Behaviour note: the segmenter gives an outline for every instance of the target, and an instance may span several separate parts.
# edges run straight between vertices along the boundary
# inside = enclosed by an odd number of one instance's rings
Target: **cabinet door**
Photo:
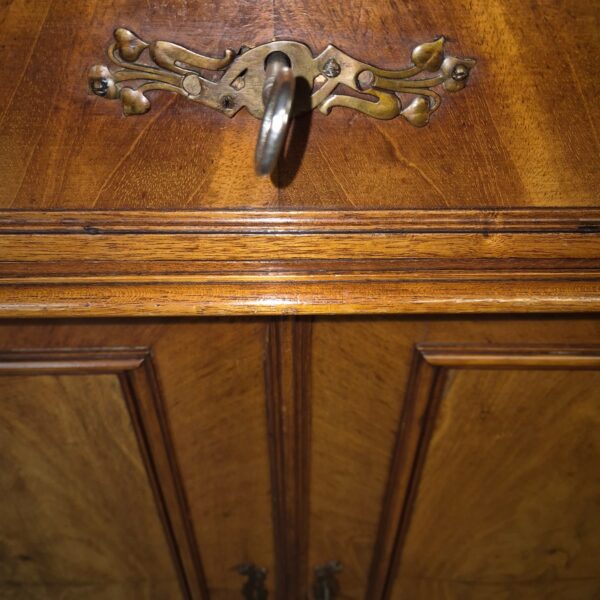
[[[264,324],[250,321],[143,321],[3,322],[0,328],[0,598],[133,598],[176,599],[181,597],[239,599],[245,579],[238,573],[238,565],[254,563],[268,570],[267,585],[273,591],[273,541],[263,375]]]
[[[318,596],[327,586],[335,597],[372,600],[387,598],[592,598],[600,592],[595,566],[599,564],[600,444],[600,323],[587,318],[332,318],[267,320],[63,321],[5,323],[0,326],[1,549],[0,594],[7,597],[240,598],[245,581],[236,567],[252,563],[267,570],[267,590],[277,600]],[[342,572],[326,574],[333,560],[342,562]]]
[[[309,565],[319,565],[335,559],[343,562],[343,571],[337,575],[341,597],[409,599],[456,598],[592,599],[600,595],[600,468],[600,322],[581,319],[517,318],[492,319],[318,319],[313,325]]]

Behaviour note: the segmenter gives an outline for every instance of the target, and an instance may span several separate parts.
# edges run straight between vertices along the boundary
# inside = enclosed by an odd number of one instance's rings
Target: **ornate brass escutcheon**
[[[127,29],[119,28],[114,33],[115,40],[107,51],[111,62],[119,68],[112,70],[103,65],[93,66],[88,73],[91,93],[110,99],[121,99],[125,115],[142,114],[151,109],[146,93],[153,90],[164,90],[177,93],[191,100],[211,107],[231,117],[244,106],[256,118],[262,118],[265,110],[262,97],[267,56],[275,52],[282,52],[288,57],[295,77],[307,80],[313,90],[308,102],[294,107],[294,115],[316,108],[327,115],[334,106],[349,107],[379,119],[390,119],[400,115],[415,126],[424,126],[441,104],[441,96],[433,89],[440,86],[450,93],[465,88],[474,59],[446,56],[444,52],[445,39],[441,37],[416,47],[412,53],[412,65],[399,70],[380,69],[354,59],[331,44],[315,57],[305,44],[294,41],[276,41],[253,47],[243,46],[238,52],[228,48],[222,57],[214,58],[202,55],[170,42],[160,41],[146,42]],[[364,98],[333,92],[341,84],[368,97]],[[398,94],[417,96],[404,108]],[[225,71],[218,80],[209,77],[205,71]],[[146,50],[154,65],[143,64],[140,60]],[[436,74],[423,78],[415,78],[422,73]],[[130,85],[135,81],[140,82],[135,88]]]
[[[465,87],[476,60],[446,55],[444,36],[417,46],[412,52],[410,66],[397,70],[381,69],[355,59],[331,44],[315,57],[308,45],[295,41],[274,41],[253,47],[243,46],[237,51],[228,48],[221,57],[211,57],[197,53],[171,42],[161,41],[146,42],[131,31],[120,27],[114,31],[114,41],[108,49],[108,56],[113,66],[97,65],[90,68],[88,78],[90,92],[107,99],[120,100],[125,115],[143,114],[151,108],[148,92],[158,90],[173,92],[217,110],[232,118],[243,106],[254,116],[261,119],[268,113],[267,66],[272,55],[284,56],[287,63],[281,70],[288,69],[296,81],[303,79],[309,93],[301,99],[297,94],[283,118],[286,122],[290,117],[315,109],[327,115],[336,106],[350,108],[379,119],[390,119],[399,116],[418,128],[427,125],[432,114],[440,107],[442,98],[436,88],[455,93]],[[284,85],[278,85],[282,92],[290,93]],[[277,105],[277,98],[271,98],[273,105]],[[273,140],[280,146],[282,139]],[[285,136],[285,126],[281,135]]]

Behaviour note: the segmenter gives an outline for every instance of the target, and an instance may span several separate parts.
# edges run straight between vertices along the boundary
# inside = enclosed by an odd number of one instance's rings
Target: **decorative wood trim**
[[[443,390],[444,381],[439,371],[428,364],[421,352],[416,351],[414,357],[403,409],[395,442],[390,470],[370,570],[366,597],[373,600],[386,598],[386,587],[390,577],[391,565],[403,538],[408,521],[407,512],[416,491],[417,464],[422,462],[422,458],[430,432],[439,395],[433,392]]]
[[[152,486],[165,528],[170,530],[173,551],[179,564],[183,565],[182,576],[192,598],[209,600],[208,588],[193,527],[181,477],[179,470],[157,379],[150,353],[139,369],[123,372],[119,375],[128,402],[133,421],[138,432],[140,446],[147,454],[147,467],[153,482]]]
[[[380,210],[207,210],[185,211],[84,211],[78,210],[46,211],[0,210],[0,233],[127,233],[233,233],[308,233],[421,232],[425,233],[444,232],[600,232],[600,209],[596,207],[568,208],[493,209],[485,210],[463,209],[418,210],[410,209]]]
[[[148,358],[147,348],[132,349],[89,350],[54,350],[42,351],[16,350],[8,352],[0,352],[0,375],[37,374],[111,374],[134,370],[140,368]]]
[[[56,234],[0,235],[0,255],[3,261],[27,263],[47,263],[67,261],[119,261],[139,263],[145,261],[269,261],[274,258],[283,261],[333,260],[448,259],[534,259],[538,258],[569,259],[600,258],[600,235],[585,233],[449,233],[366,233],[303,234],[291,233],[271,234],[201,234],[195,233],[179,235],[157,234]]]
[[[521,369],[531,368],[538,369],[555,369],[566,368],[570,370],[581,369],[600,369],[600,346],[580,347],[522,346],[474,346],[436,345],[428,344],[418,346],[419,351],[429,365],[448,369],[452,368]]]
[[[600,311],[600,208],[511,210],[263,211],[104,212],[68,211],[48,212],[0,211],[0,316],[126,316],[354,313]]]
[[[266,403],[269,438],[269,450],[271,469],[276,566],[277,598],[281,600],[303,600],[308,597],[308,562],[310,458],[310,389],[311,321],[285,318],[271,321],[267,325],[266,357],[265,362]]]
[[[362,260],[262,262],[242,261],[237,263],[230,261],[209,264],[205,262],[189,263],[158,261],[145,263],[145,268],[139,263],[73,263],[53,263],[51,272],[46,263],[0,263],[0,285],[20,285],[25,284],[67,286],[80,284],[97,285],[153,285],[246,284],[271,282],[284,283],[377,283],[426,281],[431,282],[510,282],[515,280],[536,282],[561,281],[583,281],[600,280],[600,262],[557,258],[549,268],[542,260],[535,266],[529,261],[511,260],[509,265],[496,261],[471,259],[471,269],[456,268],[453,261],[438,261],[438,268],[432,267],[431,260],[423,259],[367,261]],[[100,273],[85,274],[84,270],[92,268]]]
[[[371,599],[389,600],[395,575],[399,567],[403,547],[417,494],[421,474],[434,428],[437,411],[442,398],[449,369],[600,369],[600,346],[575,347],[565,346],[482,346],[454,344],[450,345],[423,344],[416,347],[411,375],[409,379],[404,407],[399,426],[372,560],[367,597]]]
[[[266,281],[259,283],[215,283],[171,284],[158,282],[154,284],[87,284],[84,277],[78,284],[23,284],[0,285],[0,317],[71,317],[198,316],[310,314],[337,314],[494,313],[589,312],[600,311],[600,280],[594,276],[587,278],[582,274],[579,280],[534,281],[523,278],[512,281],[441,281],[370,281],[354,282],[332,281],[286,282]]]
[[[100,349],[76,349],[20,350],[0,353],[0,375],[83,374],[113,374],[119,377],[124,397],[165,534],[185,598],[208,600],[208,592],[183,490],[155,373],[153,368],[150,351],[145,348],[104,348]]]

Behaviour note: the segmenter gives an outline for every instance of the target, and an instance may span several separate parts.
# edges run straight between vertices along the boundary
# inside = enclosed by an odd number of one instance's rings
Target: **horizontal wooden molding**
[[[91,261],[107,261],[116,260],[128,262],[209,260],[213,261],[284,260],[356,260],[414,258],[464,259],[523,258],[584,259],[590,257],[600,258],[600,235],[569,233],[499,233],[487,235],[470,233],[385,233],[287,234],[189,234],[181,235],[159,234],[73,234],[69,235],[57,234],[0,235],[0,255],[4,261],[22,262]]]
[[[38,374],[101,374],[125,372],[140,368],[149,357],[149,349],[117,349],[91,350],[60,350],[36,351],[20,351],[0,352],[0,374],[4,375],[33,373]]]
[[[88,285],[85,281],[78,284],[34,284],[0,285],[0,315],[7,317],[35,317],[86,316],[92,317],[139,316],[201,316],[307,314],[369,314],[551,312],[585,312],[600,311],[600,280],[594,279],[575,282],[567,281],[537,282],[528,281],[490,282],[378,282],[340,283],[334,282],[226,284],[201,284],[174,285],[167,283],[145,284],[116,284]]]
[[[424,360],[432,366],[448,368],[486,368],[513,369],[542,368],[555,369],[559,368],[578,369],[600,369],[600,346],[581,347],[537,346],[504,346],[440,345],[425,344],[417,347]]]
[[[342,211],[194,211],[172,212],[149,211],[113,212],[77,211],[0,211],[0,316],[117,316],[369,313],[600,311],[600,209],[587,209]]]
[[[559,232],[600,232],[600,207],[580,208],[550,208],[476,210],[472,209],[421,210],[409,209],[381,210],[258,210],[135,211],[88,211],[76,210],[46,211],[0,210],[0,233],[16,232],[43,233],[110,233],[121,232],[144,233],[192,233],[247,232],[262,233],[393,232]]]

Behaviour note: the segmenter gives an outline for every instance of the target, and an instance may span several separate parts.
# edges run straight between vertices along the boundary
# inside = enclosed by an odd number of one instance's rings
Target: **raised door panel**
[[[61,409],[65,419],[73,412],[72,421],[82,418],[91,403],[100,411],[120,380],[122,392],[117,401],[126,422],[128,407],[139,446],[136,454],[149,475],[144,492],[155,500],[148,508],[171,549],[186,598],[239,599],[245,579],[237,570],[241,564],[254,564],[267,570],[267,588],[273,595],[275,588],[271,489],[263,363],[266,337],[265,322],[222,320],[119,321],[57,321],[3,322],[0,326],[0,371],[7,379],[0,400],[9,393],[15,372],[29,369],[44,376],[60,374],[61,382],[81,379],[87,387],[74,391]],[[103,462],[115,470],[117,477],[99,475],[94,485],[107,484],[94,503],[87,507],[83,499],[77,501],[78,510],[91,509],[90,526],[96,525],[92,514],[105,495],[113,502],[127,501],[119,514],[125,519],[131,514],[132,523],[125,523],[123,536],[136,522],[133,517],[147,505],[137,503],[135,490],[128,490],[138,475],[118,460],[127,441],[116,427],[109,438],[93,439],[99,426],[93,413],[76,442],[91,445],[75,465],[82,471],[87,456],[97,450]],[[6,427],[41,423],[38,438],[40,453],[47,443],[56,457],[70,457],[71,441],[47,431],[44,416],[45,389],[40,386],[37,411],[23,391],[15,401],[14,412],[6,416]],[[64,473],[47,473],[49,492],[39,493],[35,529],[53,509],[53,493]],[[101,526],[92,530],[99,550],[110,552],[122,524],[119,519],[103,534]],[[147,534],[152,542],[152,528],[143,526],[138,536],[142,545]],[[147,572],[159,578],[160,568],[150,563]],[[65,540],[65,552],[80,543]],[[116,559],[127,551],[128,546],[115,550]],[[18,510],[15,497],[11,497],[10,511]],[[81,399],[88,387],[94,391],[91,396]],[[152,555],[151,549],[141,549],[141,556]],[[127,559],[136,567],[136,553]],[[71,502],[68,488],[61,497]],[[165,593],[153,597],[177,597]],[[3,446],[14,446],[9,438]],[[118,446],[114,452],[108,442]],[[109,507],[101,507],[110,515]]]
[[[19,599],[64,599],[87,598],[142,599],[183,598],[177,574],[149,482],[117,375],[22,375],[0,376],[0,571],[0,597]]]
[[[578,353],[574,353],[546,371],[542,364],[530,366],[524,356],[522,369],[512,355],[513,366],[507,367],[500,358],[497,370],[489,366],[470,368],[448,367],[429,447],[422,452],[424,462],[401,555],[399,572],[392,587],[391,598],[453,598],[594,599],[600,592],[598,569],[600,562],[600,478],[597,473],[600,460],[600,354],[596,353],[594,370],[577,370]]]
[[[600,504],[600,441],[598,425],[600,418],[600,332],[598,320],[546,318],[391,318],[315,319],[312,340],[310,486],[307,542],[310,567],[340,560],[344,568],[337,576],[341,598],[526,598],[593,598],[600,590],[596,566],[600,560],[598,508]]]
[[[597,106],[598,82],[586,69],[600,58],[596,29],[598,5],[587,0],[568,0],[561,3],[488,0],[407,3],[351,0],[340,4],[312,0],[238,1],[133,0],[52,2],[51,0],[4,2],[0,11],[1,72],[0,99],[3,109],[0,130],[0,208],[173,208],[241,207],[432,208],[566,206],[597,206],[600,183],[596,162],[600,113]],[[227,49],[282,39],[305,41],[316,55],[331,43],[360,60],[391,70],[405,67],[415,45],[446,35],[448,54],[478,59],[467,89],[454,95],[443,92],[444,102],[427,127],[415,130],[402,117],[385,122],[339,107],[329,117],[317,112],[299,119],[273,181],[255,177],[252,163],[259,122],[244,111],[231,118],[165,91],[150,93],[152,108],[148,114],[124,119],[119,103],[87,95],[86,72],[91,65],[107,62],[106,53],[115,27],[128,27],[147,41],[169,40],[215,58]],[[411,98],[403,95],[405,107]]]

